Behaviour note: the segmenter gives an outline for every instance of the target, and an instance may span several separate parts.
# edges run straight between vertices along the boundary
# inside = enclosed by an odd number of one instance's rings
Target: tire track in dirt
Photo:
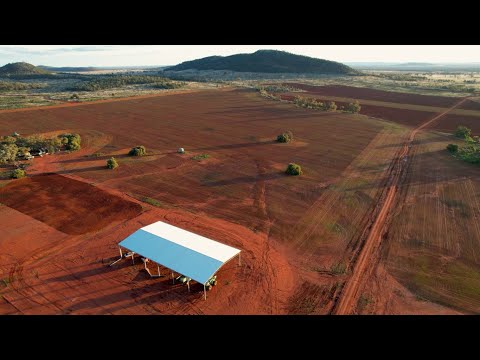
[[[374,212],[377,208],[381,209],[376,217],[374,214],[370,224],[365,230],[365,234],[368,234],[364,243],[360,248],[358,255],[354,264],[352,275],[348,280],[337,298],[332,313],[342,315],[349,314],[355,311],[359,290],[365,279],[373,270],[375,266],[375,256],[378,256],[378,252],[385,229],[385,224],[392,209],[396,194],[398,190],[399,181],[407,165],[407,157],[415,137],[417,133],[465,102],[469,98],[464,98],[453,106],[445,111],[437,115],[411,131],[407,141],[404,144],[397,157],[393,160],[386,186],[386,195],[384,200],[378,203]]]

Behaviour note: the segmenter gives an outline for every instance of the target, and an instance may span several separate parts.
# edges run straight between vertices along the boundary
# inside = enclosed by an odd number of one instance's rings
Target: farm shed
[[[240,250],[174,226],[161,221],[159,221],[141,228],[126,238],[118,244],[120,248],[120,253],[122,257],[122,248],[128,249],[132,252],[140,255],[183,275],[188,277],[204,285],[204,295],[206,300],[206,284],[223,265],[234,257],[238,255],[240,264]]]

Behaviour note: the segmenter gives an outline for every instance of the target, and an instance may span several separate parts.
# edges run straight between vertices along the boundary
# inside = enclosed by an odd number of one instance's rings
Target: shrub
[[[457,153],[458,151],[458,145],[454,144],[448,144],[446,148],[447,148],[447,150],[451,153]]]
[[[59,136],[60,139],[62,144],[65,145],[65,149],[67,150],[71,150],[73,151],[78,150],[82,147],[80,146],[81,142],[81,138],[79,134],[63,134]]]
[[[0,144],[0,164],[10,162],[15,160],[18,152],[18,148],[16,144]]]
[[[209,158],[209,155],[207,154],[198,154],[200,155],[196,155],[190,158],[193,160],[200,161],[200,160]]]
[[[454,134],[456,137],[464,139],[471,136],[471,129],[468,128],[464,126],[458,126],[454,133]]]
[[[118,167],[119,166],[117,162],[114,158],[115,157],[111,157],[111,158],[107,160],[107,168],[112,169],[114,169]]]
[[[137,147],[133,147],[129,152],[128,155],[133,156],[142,156],[146,155],[146,150],[145,146],[135,146]]]
[[[277,136],[277,140],[278,142],[287,143],[293,140],[293,134],[291,131],[287,131],[283,133],[282,134]]]
[[[360,103],[358,101],[354,101],[356,102],[350,103],[348,104],[345,109],[347,112],[354,113],[359,113],[361,109]]]
[[[302,173],[301,167],[298,165],[294,163],[290,163],[287,168],[285,172],[286,174],[293,175],[301,175]]]
[[[17,138],[13,136],[4,136],[0,138],[0,143],[5,144],[14,144],[16,142]]]
[[[335,102],[331,101],[325,104],[325,110],[328,111],[336,111],[337,109],[337,104],[336,106]]]
[[[67,150],[70,150],[75,151],[80,149],[81,148],[80,143],[76,141],[73,141],[66,145]]]
[[[26,176],[26,172],[24,170],[20,169],[16,169],[12,171],[10,177],[16,179],[22,178]]]
[[[467,162],[475,164],[479,164],[480,162],[480,147],[475,144],[466,144],[468,145],[464,146],[458,150],[458,154],[461,159]]]

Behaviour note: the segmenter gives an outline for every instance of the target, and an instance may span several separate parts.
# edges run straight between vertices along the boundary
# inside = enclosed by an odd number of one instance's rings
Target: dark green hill
[[[22,62],[18,62],[16,63],[11,63],[7,64],[0,68],[0,75],[21,75],[50,74],[51,72],[40,68],[28,63]]]
[[[299,55],[292,54],[287,52],[274,50],[259,50],[251,54],[238,54],[224,57],[222,56],[213,56],[191,61],[187,61],[175,66],[164,69],[166,71],[179,71],[191,69],[202,70],[227,70],[239,72],[278,73],[304,73],[327,74],[357,74],[357,71],[341,63]]]

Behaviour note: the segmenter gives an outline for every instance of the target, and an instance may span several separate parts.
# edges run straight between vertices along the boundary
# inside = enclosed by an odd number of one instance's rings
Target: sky
[[[418,62],[441,63],[480,63],[480,45],[474,45],[0,45],[0,67],[7,63],[23,61],[36,65],[59,66],[126,66],[173,65],[185,61],[215,55],[221,55],[225,56],[240,53],[250,53],[260,49],[271,49],[282,50],[297,54],[341,62]]]

